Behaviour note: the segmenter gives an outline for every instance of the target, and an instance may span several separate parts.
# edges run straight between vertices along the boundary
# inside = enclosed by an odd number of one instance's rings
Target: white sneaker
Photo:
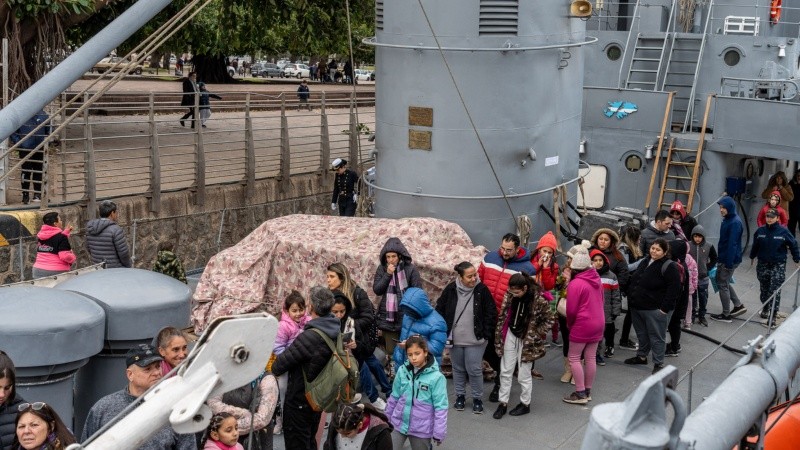
[[[379,397],[376,401],[372,402],[372,406],[376,408],[378,410],[382,412],[385,411],[386,406],[387,406],[385,401]]]

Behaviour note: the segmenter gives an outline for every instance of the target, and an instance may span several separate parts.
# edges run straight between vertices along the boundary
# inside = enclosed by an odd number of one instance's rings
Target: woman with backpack
[[[259,450],[273,450],[273,442],[274,418],[279,396],[277,380],[271,373],[263,373],[258,378],[250,383],[221,395],[209,398],[207,403],[214,414],[224,413],[230,413],[236,418],[239,432],[238,442],[246,449]],[[248,447],[248,443],[252,438],[252,447]]]
[[[396,342],[399,338],[403,320],[403,315],[399,307],[405,291],[410,287],[422,288],[422,281],[419,273],[408,251],[402,242],[397,237],[391,237],[386,242],[380,252],[379,263],[374,276],[373,285],[373,291],[376,295],[381,297],[378,307],[377,325],[382,334],[386,355],[390,361],[394,350]]]
[[[648,355],[652,352],[654,374],[663,368],[666,343],[666,333],[669,320],[682,290],[679,269],[669,258],[669,244],[664,238],[657,238],[650,246],[648,255],[643,259],[634,273],[630,285],[629,306],[632,310],[633,325],[639,341],[639,345],[636,356],[625,360],[625,364],[636,365],[648,365]]]

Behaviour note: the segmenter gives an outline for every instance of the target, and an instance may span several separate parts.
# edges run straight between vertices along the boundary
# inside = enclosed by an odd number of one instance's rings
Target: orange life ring
[[[772,24],[778,24],[781,14],[782,4],[782,0],[772,0],[770,11],[770,20]]]

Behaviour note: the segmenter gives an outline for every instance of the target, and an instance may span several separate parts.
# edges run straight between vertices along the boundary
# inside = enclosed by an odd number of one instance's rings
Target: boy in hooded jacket
[[[718,245],[718,260],[716,278],[722,309],[722,314],[711,314],[710,319],[730,323],[733,317],[744,314],[747,310],[730,284],[730,280],[735,270],[741,262],[742,251],[741,240],[744,227],[741,219],[737,213],[735,201],[729,196],[725,196],[717,202],[723,219],[721,224]],[[731,301],[734,305],[731,310]]]
[[[616,333],[615,320],[621,313],[621,297],[618,280],[615,274],[611,270],[606,256],[600,249],[593,249],[590,253],[592,264],[599,274],[603,289],[605,326],[604,331],[605,349],[601,357],[601,350],[602,342],[598,345],[596,362],[601,365],[606,365],[603,356],[609,358],[614,355],[614,337]]]
[[[447,326],[445,320],[432,306],[426,293],[421,288],[408,288],[399,306],[404,314],[400,340],[394,351],[395,366],[399,367],[405,363],[407,358],[405,347],[405,342],[410,336],[421,335],[427,342],[429,351],[440,364],[447,337]]]
[[[692,296],[692,321],[700,324],[704,326],[708,326],[708,322],[705,318],[708,298],[709,272],[717,263],[717,253],[715,247],[710,243],[706,241],[704,228],[700,225],[696,225],[691,232],[691,239],[689,242],[689,254],[695,259],[698,269],[698,283],[696,292]]]
[[[769,209],[766,214],[767,223],[756,230],[750,254],[751,264],[755,258],[758,258],[757,271],[757,276],[760,286],[760,298],[762,305],[760,316],[765,319],[770,317],[770,311],[778,311],[780,307],[780,287],[785,280],[786,258],[786,251],[790,250],[795,263],[800,263],[800,252],[797,242],[792,234],[784,227],[778,224],[778,212],[774,209]],[[767,302],[774,293],[774,299],[772,303]]]
[[[766,225],[766,212],[770,209],[775,209],[778,215],[780,225],[786,227],[788,226],[788,213],[780,206],[782,203],[782,197],[779,190],[775,190],[769,196],[765,205],[761,209],[757,217],[757,226],[761,227]]]

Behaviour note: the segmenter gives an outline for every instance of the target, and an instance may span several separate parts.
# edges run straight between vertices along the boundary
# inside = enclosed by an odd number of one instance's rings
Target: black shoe
[[[493,414],[493,418],[496,419],[500,419],[506,414],[507,410],[507,405],[503,403],[500,403],[497,408],[495,412]]]
[[[484,410],[483,406],[482,401],[481,399],[476,398],[474,399],[473,400],[473,413],[476,414],[483,414]]]
[[[509,412],[510,417],[511,416],[517,416],[524,415],[530,413],[530,407],[531,406],[520,403],[513,409]]]
[[[613,357],[614,353],[614,347],[606,347],[606,348],[603,355],[604,355],[605,358],[609,358]]]
[[[665,356],[672,357],[676,357],[678,356],[678,352],[673,348],[673,346],[668,344],[666,347],[665,354]]]
[[[730,315],[733,317],[737,317],[747,312],[747,308],[743,305],[739,305],[741,306],[734,307],[731,311]]]
[[[29,204],[29,194],[26,192],[25,191],[22,195],[22,203],[25,204]]]
[[[699,323],[704,326],[707,327],[708,327],[708,323],[704,316],[699,318]]]
[[[181,126],[184,127],[185,127],[185,124],[183,120],[181,120],[179,121]]]
[[[630,350],[638,350],[638,343],[628,340],[624,341],[620,341],[619,346],[619,347]]]
[[[495,403],[499,401],[499,394],[500,386],[499,384],[495,384],[493,389],[490,394],[489,399],[490,402],[494,402]]]
[[[762,310],[760,313],[760,317],[763,319],[768,319],[769,317],[769,310]]]
[[[463,411],[465,408],[465,396],[461,395],[458,395],[454,404],[454,409],[458,411]]]
[[[638,355],[631,358],[626,359],[623,363],[630,365],[644,365],[648,364],[648,360],[646,356],[638,356]]]
[[[732,317],[731,315],[719,314],[711,314],[709,317],[713,320],[721,322],[731,323],[732,321]]]
[[[664,365],[662,364],[654,364],[652,374],[655,374],[664,368]]]
[[[596,365],[601,366],[605,366],[606,364],[606,363],[603,357],[599,354],[600,353],[596,354]]]

